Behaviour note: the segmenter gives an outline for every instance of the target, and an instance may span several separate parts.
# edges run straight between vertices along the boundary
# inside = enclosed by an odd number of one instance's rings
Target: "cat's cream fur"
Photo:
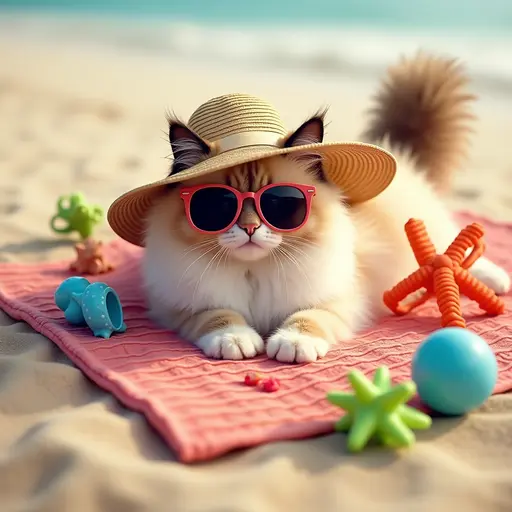
[[[300,231],[289,235],[274,233],[260,222],[253,207],[247,204],[238,222],[229,232],[218,236],[207,236],[194,232],[187,223],[178,189],[172,189],[158,201],[148,220],[144,266],[144,276],[149,303],[153,317],[198,345],[206,355],[214,358],[237,359],[252,357],[265,351],[270,357],[287,362],[309,362],[325,356],[331,344],[351,339],[360,329],[369,325],[386,312],[382,302],[382,293],[418,267],[404,233],[404,225],[411,216],[423,220],[437,248],[443,252],[460,230],[434,188],[433,172],[426,166],[421,167],[415,159],[421,151],[411,143],[407,148],[413,153],[410,157],[398,155],[399,165],[396,177],[387,190],[373,200],[351,207],[343,203],[342,192],[322,180],[312,160],[276,157],[225,171],[186,184],[219,182],[229,184],[241,190],[255,190],[270,182],[294,182],[316,185],[317,191],[309,221]],[[472,273],[500,294],[510,289],[510,279],[506,272],[482,257],[472,268]],[[323,135],[320,116],[292,136],[295,143]],[[454,97],[461,92],[455,87],[443,105],[453,104],[452,112],[460,106]],[[249,235],[242,228],[248,221],[259,225],[248,246]],[[442,83],[460,70],[447,66]],[[425,120],[428,115],[415,105],[417,118]],[[406,72],[400,83],[394,82],[395,88],[408,83]],[[452,136],[460,138],[460,126],[454,126]],[[428,89],[428,80],[423,80],[418,87]],[[186,130],[181,130],[180,138],[187,138]],[[388,133],[397,124],[389,122]],[[187,144],[193,143],[193,136],[189,136]]]

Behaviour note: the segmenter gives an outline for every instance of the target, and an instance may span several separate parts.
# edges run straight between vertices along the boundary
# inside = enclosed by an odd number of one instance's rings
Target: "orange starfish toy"
[[[95,275],[108,272],[114,268],[110,263],[106,262],[102,253],[102,242],[93,240],[89,238],[83,242],[75,244],[76,260],[70,264],[70,270],[75,271],[81,274],[86,274]]]
[[[493,291],[467,271],[483,253],[485,249],[483,241],[484,229],[480,224],[474,223],[464,228],[448,248],[444,254],[437,254],[434,246],[430,239],[423,222],[416,219],[410,219],[405,226],[407,237],[420,268],[383,295],[384,304],[396,314],[403,315],[435,296],[441,315],[441,327],[466,327],[466,323],[462,315],[460,300],[461,293],[478,303],[481,309],[492,315],[503,314],[506,305]],[[410,295],[422,289],[426,290],[421,297],[408,303],[400,303]],[[471,252],[465,257],[466,251],[471,248]]]

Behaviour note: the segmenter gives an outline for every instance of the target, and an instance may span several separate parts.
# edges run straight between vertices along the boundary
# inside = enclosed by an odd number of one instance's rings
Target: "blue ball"
[[[430,335],[417,349],[412,361],[412,377],[417,387],[418,393],[423,402],[434,410],[446,415],[461,415],[483,404],[492,393],[497,381],[498,371],[496,358],[486,341],[476,334],[468,330],[460,328],[443,328]]]

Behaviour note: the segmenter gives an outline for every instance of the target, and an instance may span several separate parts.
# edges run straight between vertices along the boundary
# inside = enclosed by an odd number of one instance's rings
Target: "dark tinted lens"
[[[236,216],[237,210],[237,198],[231,191],[221,188],[212,187],[198,190],[193,195],[190,204],[190,214],[192,221],[197,228],[206,231],[219,231],[226,228],[233,220]]]
[[[265,191],[261,197],[260,204],[262,213],[268,223],[278,229],[286,230],[295,228],[302,224],[306,216],[307,205],[305,196],[301,191],[294,187],[286,186],[275,186]]]

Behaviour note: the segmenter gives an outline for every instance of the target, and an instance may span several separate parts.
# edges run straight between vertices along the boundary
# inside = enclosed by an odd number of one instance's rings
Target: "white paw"
[[[503,294],[509,292],[511,285],[511,280],[509,275],[505,270],[486,259],[484,258],[476,261],[472,268],[470,270],[472,275],[494,291],[497,294]]]
[[[240,360],[253,357],[264,352],[264,343],[261,337],[255,330],[248,326],[240,326],[236,325],[217,330],[203,336],[196,343],[202,350],[206,356],[218,359]]]
[[[300,363],[313,362],[323,357],[327,354],[329,347],[329,343],[324,339],[301,333],[294,329],[280,329],[270,337],[267,343],[267,356],[282,362],[286,362],[290,363],[295,362]]]

